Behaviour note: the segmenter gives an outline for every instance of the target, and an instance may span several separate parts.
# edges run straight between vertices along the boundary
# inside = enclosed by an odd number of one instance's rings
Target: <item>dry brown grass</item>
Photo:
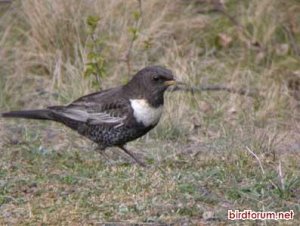
[[[86,19],[90,16],[101,17],[94,35],[105,43],[99,51],[106,62],[106,77],[101,80],[102,88],[120,85],[127,81],[134,72],[147,65],[160,64],[172,69],[179,79],[193,86],[201,84],[224,84],[231,87],[256,90],[259,95],[255,98],[223,92],[209,92],[193,93],[175,92],[166,94],[166,106],[163,118],[157,128],[144,138],[128,145],[152,166],[144,170],[132,165],[126,165],[124,156],[108,152],[112,159],[112,165],[108,165],[102,157],[91,151],[91,144],[66,128],[53,123],[20,122],[0,120],[0,146],[1,156],[0,185],[0,222],[4,224],[51,224],[92,223],[108,221],[168,223],[189,223],[226,222],[226,212],[229,208],[281,211],[290,208],[299,213],[300,140],[299,105],[300,79],[299,75],[300,41],[300,5],[298,1],[268,0],[239,1],[233,0],[221,1],[226,5],[214,4],[220,1],[141,0],[141,12],[138,1],[78,0],[61,1],[57,0],[27,0],[0,4],[0,112],[11,109],[36,108],[57,104],[65,104],[80,96],[97,90],[92,77],[84,78],[90,39]],[[132,41],[132,28],[138,29],[137,39]],[[126,60],[131,41],[130,56],[130,72]],[[137,12],[142,14],[138,24],[134,16]],[[214,214],[212,218],[206,218],[210,213]]]

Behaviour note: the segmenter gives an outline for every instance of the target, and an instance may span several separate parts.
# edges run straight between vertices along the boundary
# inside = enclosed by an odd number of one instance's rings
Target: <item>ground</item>
[[[195,88],[210,85],[227,86],[228,90],[192,92],[186,91],[167,92],[165,96],[165,108],[158,126],[144,137],[128,144],[128,148],[147,164],[146,168],[140,167],[115,147],[107,150],[108,159],[94,151],[95,147],[91,142],[60,124],[19,119],[0,119],[0,225],[35,225],[124,224],[225,225],[229,223],[251,225],[296,225],[300,223],[300,98],[300,45],[300,5],[298,1],[268,0],[239,1],[235,0],[215,1],[184,0],[162,1],[156,0],[142,1],[86,1],[29,1],[0,2],[0,112],[23,109],[40,108],[51,105],[65,104],[87,93],[123,84],[138,70],[147,65],[163,65],[173,70],[177,78]],[[278,212],[294,210],[294,220],[232,221],[227,219],[227,210],[273,211]]]

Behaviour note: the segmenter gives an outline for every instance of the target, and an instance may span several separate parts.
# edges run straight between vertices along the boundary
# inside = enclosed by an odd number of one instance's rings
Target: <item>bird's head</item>
[[[164,93],[169,86],[177,84],[174,78],[172,71],[160,66],[148,66],[137,72],[132,79],[126,86],[133,90],[137,90],[139,96],[146,98],[150,104],[154,106],[158,106],[163,104],[163,97]]]

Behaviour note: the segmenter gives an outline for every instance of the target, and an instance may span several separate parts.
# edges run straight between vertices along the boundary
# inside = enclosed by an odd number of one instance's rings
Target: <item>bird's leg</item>
[[[101,148],[98,146],[95,150],[103,156],[107,161],[109,165],[112,165],[111,161],[107,154],[106,155],[105,149]]]
[[[146,167],[145,163],[142,162],[138,159],[130,152],[123,146],[117,146],[121,149],[136,161],[140,166],[145,167]]]

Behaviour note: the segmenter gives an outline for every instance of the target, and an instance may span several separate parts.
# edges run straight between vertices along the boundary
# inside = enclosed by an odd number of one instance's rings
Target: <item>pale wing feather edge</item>
[[[106,112],[88,112],[83,109],[65,109],[64,111],[60,111],[59,114],[65,117],[78,121],[83,122],[87,122],[92,125],[103,123],[123,123],[123,122],[126,118],[126,116],[121,116],[123,117],[117,116],[113,116]]]

